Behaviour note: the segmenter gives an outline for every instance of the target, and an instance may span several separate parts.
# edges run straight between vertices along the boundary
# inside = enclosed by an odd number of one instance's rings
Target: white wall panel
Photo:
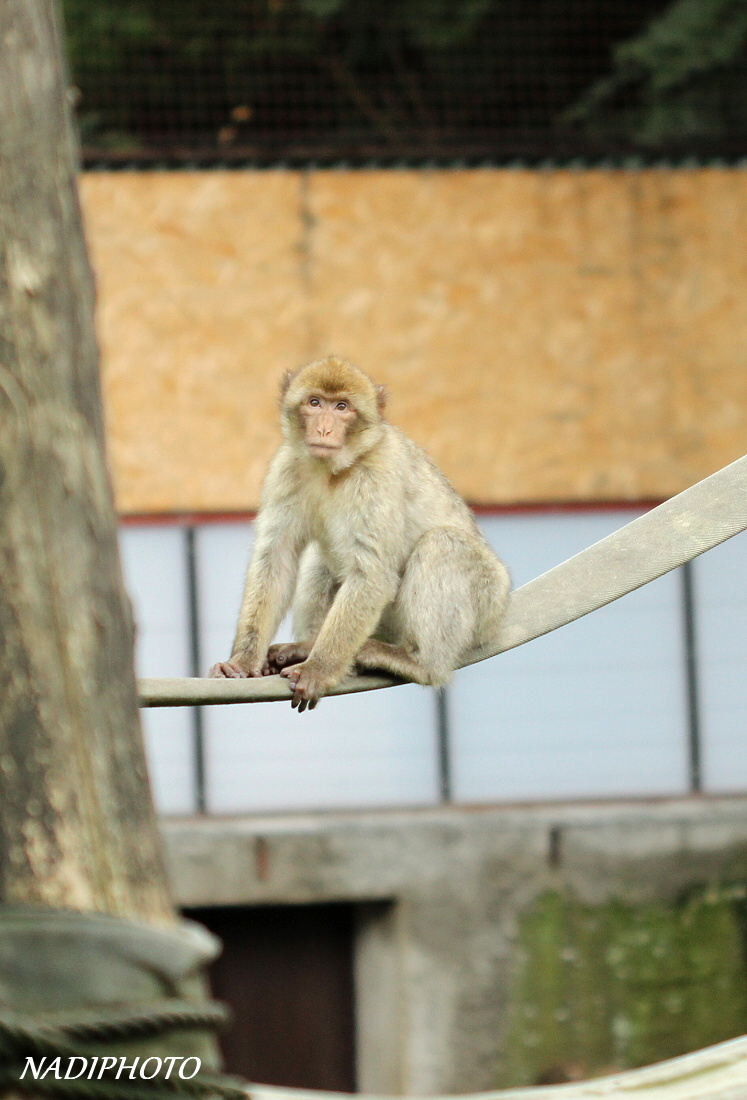
[[[434,804],[438,796],[435,744],[435,701],[433,692],[415,685],[368,694],[324,699],[314,711],[299,714],[284,702],[206,709],[208,809],[213,813],[293,809]]]
[[[120,532],[120,546],[127,589],[132,601],[136,626],[135,664],[138,676],[190,676],[190,642],[184,533],[179,527],[123,527]],[[157,809],[165,815],[194,812],[194,792],[192,711],[188,708],[148,708],[141,711],[152,788]]]
[[[680,575],[671,574],[583,619],[506,654],[456,673],[449,697],[454,795],[460,801],[496,801],[685,793],[688,773],[687,728]],[[485,518],[480,521],[487,537],[509,565],[516,588],[621,526],[637,513],[610,512],[587,514],[563,513]]]
[[[680,576],[673,574],[547,637],[456,675],[449,694],[453,788],[458,801],[484,801],[683,793],[687,786],[687,730]],[[431,804],[439,798],[434,693],[416,686],[323,701],[314,712],[299,715],[286,703],[204,708],[208,808],[213,813],[336,807]],[[747,754],[741,718],[746,702],[738,673],[746,655],[737,608],[747,606],[747,553],[742,540],[734,540],[697,563],[706,781],[710,789],[733,789],[747,782]],[[139,676],[190,675],[185,533],[174,527],[127,527],[122,532],[123,559],[138,625],[137,662]],[[252,524],[209,524],[197,530],[196,540],[202,673],[230,652],[252,538]],[[508,562],[516,587],[624,524],[634,513],[560,513],[482,518],[484,532]],[[182,813],[194,810],[192,714],[186,707],[143,711],[155,798],[160,812]],[[290,638],[290,624],[285,623],[278,636]]]
[[[693,562],[696,617],[696,642],[700,707],[704,790],[712,792],[734,791],[747,789],[747,628],[747,535],[741,533]]]
[[[438,799],[435,705],[433,692],[415,686],[323,700],[314,711],[297,714],[287,702],[205,708],[203,712],[206,732],[208,809],[213,813],[310,808],[430,804]],[[251,543],[249,525],[218,524],[199,529],[197,541],[202,653],[206,666],[229,655]],[[279,630],[279,638],[291,640],[288,622]]]

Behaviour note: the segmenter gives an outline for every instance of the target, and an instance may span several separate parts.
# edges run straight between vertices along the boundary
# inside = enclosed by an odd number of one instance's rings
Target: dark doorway
[[[223,941],[223,953],[209,970],[213,996],[229,1004],[235,1018],[221,1038],[226,1070],[258,1083],[349,1092],[355,1090],[353,955],[354,909],[346,904],[317,905],[249,907],[213,907],[189,910],[185,915],[205,925]]]

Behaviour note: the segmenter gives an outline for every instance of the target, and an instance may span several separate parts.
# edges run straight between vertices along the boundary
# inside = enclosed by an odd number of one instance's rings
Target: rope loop
[[[33,1017],[0,1010],[0,1092],[12,1091],[54,1097],[79,1098],[83,1100],[171,1100],[178,1095],[199,1098],[213,1096],[229,1100],[246,1100],[247,1089],[238,1079],[200,1069],[188,1080],[172,1072],[174,1063],[182,1058],[146,1058],[161,1063],[154,1074],[133,1079],[133,1055],[117,1054],[113,1065],[101,1067],[100,1062],[113,1056],[110,1044],[166,1036],[182,1031],[216,1029],[225,1025],[231,1015],[225,1005],[210,1001],[197,1004],[174,999],[156,1002],[145,1007],[137,1005],[111,1009],[63,1011]],[[90,1074],[67,1079],[58,1073],[54,1065],[71,1059],[83,1060]],[[44,1060],[46,1072],[30,1071],[29,1060]],[[122,1076],[123,1069],[131,1071],[129,1076]]]

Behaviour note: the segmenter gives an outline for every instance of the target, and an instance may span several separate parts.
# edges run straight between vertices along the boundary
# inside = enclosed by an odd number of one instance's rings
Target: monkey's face
[[[358,420],[358,413],[349,398],[340,396],[331,397],[312,392],[299,405],[299,414],[303,430],[304,443],[308,452],[315,457],[333,457],[343,450]]]
[[[294,449],[312,457],[324,460],[331,473],[339,473],[349,468],[364,454],[372,449],[383,436],[382,414],[384,402],[383,392],[366,375],[351,364],[335,355],[311,364],[293,374],[286,374],[281,387],[281,421],[284,435]]]

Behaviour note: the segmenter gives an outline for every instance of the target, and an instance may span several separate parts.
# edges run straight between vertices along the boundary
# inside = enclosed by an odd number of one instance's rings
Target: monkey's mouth
[[[335,452],[341,449],[339,445],[315,443],[310,443],[306,445],[311,453],[327,454]]]

